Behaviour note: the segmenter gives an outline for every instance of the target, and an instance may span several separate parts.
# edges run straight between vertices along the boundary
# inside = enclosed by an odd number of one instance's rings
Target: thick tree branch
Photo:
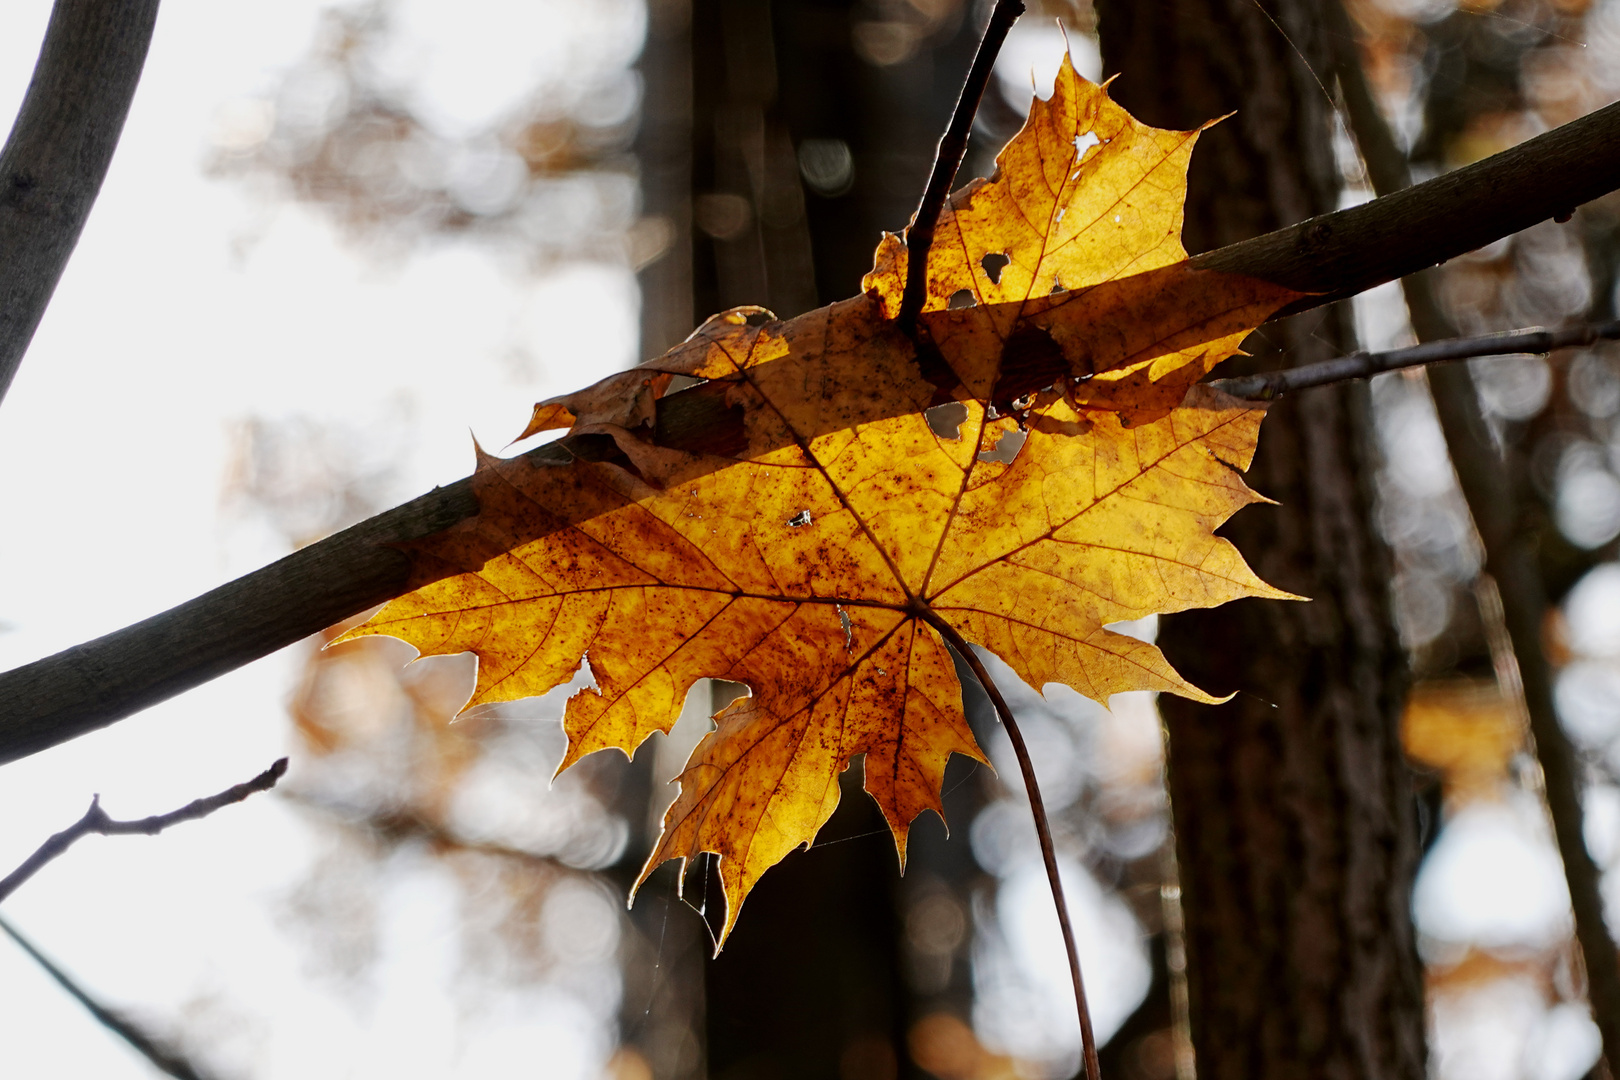
[[[77,822],[47,839],[33,854],[0,882],[0,902],[4,901],[19,887],[46,865],[64,853],[78,840],[87,835],[154,835],[174,825],[203,818],[224,807],[244,800],[253,794],[271,789],[286,772],[289,760],[282,758],[255,778],[233,786],[213,796],[197,799],[170,813],[126,821],[112,819],[101,809],[98,796],[94,797],[88,810]]]
[[[1362,204],[1195,257],[1193,263],[1202,267],[1246,274],[1313,295],[1277,313],[1279,317],[1343,298],[1443,262],[1548,219],[1567,216],[1576,206],[1620,188],[1620,103],[1616,103],[1481,161]]]
[[[1463,365],[1440,365],[1430,372],[1430,384],[1451,458],[1485,552],[1484,574],[1494,581],[1500,597],[1500,624],[1511,644],[1532,741],[1542,769],[1546,799],[1571,898],[1576,937],[1585,960],[1588,994],[1610,1071],[1620,1064],[1620,954],[1605,919],[1600,873],[1585,845],[1577,758],[1559,722],[1553,697],[1553,672],[1541,642],[1547,602],[1539,570],[1518,524],[1516,494],[1523,489],[1491,440],[1470,373]],[[1350,21],[1341,4],[1327,5],[1338,28],[1339,51],[1335,66],[1354,134],[1380,202],[1412,196],[1435,183],[1411,187],[1408,166],[1370,92]],[[1423,348],[1440,346],[1454,330],[1425,275],[1415,275],[1402,281],[1411,324]],[[1613,105],[1585,120],[1617,112]],[[1612,130],[1602,137],[1615,140]]]
[[[108,170],[145,61],[158,9],[158,0],[57,0],[25,100],[0,157],[0,400],[5,395],[79,237]]]
[[[43,953],[8,921],[0,917],[0,928],[66,992],[88,1011],[95,1020],[122,1039],[158,1069],[176,1080],[206,1080],[207,1074],[176,1049],[165,1045],[131,1018],[101,1002]]]
[[[111,722],[205,682],[406,591],[410,567],[407,556],[392,545],[427,536],[478,513],[469,480],[430,493],[351,528],[157,616],[0,676],[0,762],[22,757]]]
[[[470,481],[462,481],[419,498],[148,620],[0,675],[0,764],[108,725],[407,591],[409,559],[394,546],[452,526],[478,513]],[[1292,288],[1321,293],[1302,300],[1295,308],[1327,302],[1467,252],[1620,186],[1620,109],[1618,103],[1477,164],[1400,193],[1200,256],[1198,265],[1267,278]],[[699,447],[728,408],[707,383],[672,395],[659,403],[658,438],[663,445]],[[526,455],[536,465],[566,461],[566,453],[550,445]]]
[[[949,124],[938,146],[933,167],[918,209],[905,235],[908,267],[897,323],[907,336],[914,336],[917,318],[927,297],[927,262],[938,219],[966,152],[969,138],[979,105],[1001,48],[1013,24],[1025,11],[1023,0],[998,0],[985,29]]]
[[[1454,360],[1497,355],[1546,354],[1556,350],[1589,345],[1597,341],[1620,339],[1620,321],[1597,324],[1585,324],[1554,331],[1536,328],[1465,338],[1429,339],[1415,346],[1380,352],[1361,352],[1299,367],[1211,381],[1211,386],[1233,396],[1253,400],[1271,400],[1287,392],[1367,378],[1385,372]]]

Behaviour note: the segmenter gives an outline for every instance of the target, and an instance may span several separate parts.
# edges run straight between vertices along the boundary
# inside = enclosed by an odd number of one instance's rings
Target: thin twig
[[[5,395],[81,233],[111,163],[146,57],[158,10],[158,0],[57,0],[25,99],[0,157],[0,399]]]
[[[1519,516],[1522,478],[1493,446],[1468,369],[1439,367],[1429,374],[1437,414],[1459,482],[1485,552],[1484,571],[1495,582],[1499,604],[1487,602],[1480,613],[1510,639],[1517,678],[1504,678],[1504,694],[1519,689],[1544,783],[1544,794],[1571,899],[1575,936],[1585,962],[1588,996],[1610,1071],[1620,1064],[1620,954],[1605,914],[1600,872],[1586,847],[1577,757],[1558,720],[1553,693],[1553,671],[1541,639],[1548,602],[1539,566],[1524,536]],[[1426,184],[1412,188],[1409,165],[1372,97],[1348,15],[1340,3],[1328,3],[1329,17],[1337,24],[1338,70],[1351,127],[1379,199],[1408,196]],[[1402,281],[1412,328],[1421,342],[1442,339],[1454,331],[1426,275],[1412,275]]]
[[[974,120],[997,57],[1011,26],[1025,10],[1024,0],[998,0],[984,32],[949,124],[938,145],[933,168],[917,211],[905,235],[908,265],[906,282],[897,319],[898,327],[908,336],[915,336],[916,322],[927,295],[927,262],[938,218],[965,155]]]
[[[0,882],[0,902],[4,900],[42,868],[62,854],[78,840],[87,835],[154,835],[174,825],[203,818],[224,807],[244,800],[253,794],[271,789],[288,769],[288,759],[282,758],[252,780],[236,785],[210,797],[198,799],[170,813],[129,821],[113,820],[100,808],[99,795],[93,797],[90,807],[76,823],[49,838],[26,860]]]
[[[937,630],[969,666],[994,706],[1008,734],[1018,762],[1033,816],[1044,865],[1055,904],[1069,963],[1082,1039],[1082,1050],[1087,1080],[1100,1080],[1100,1064],[1073,930],[1057,864],[1049,819],[1045,810],[1029,751],[1011,710],[989,673],[969,644],[954,627],[930,610],[924,609],[922,617]]]
[[[1211,386],[1235,397],[1257,400],[1271,400],[1291,391],[1366,378],[1384,372],[1453,360],[1496,355],[1545,354],[1559,349],[1586,346],[1600,340],[1620,340],[1620,321],[1580,325],[1555,331],[1533,328],[1472,337],[1427,341],[1411,347],[1372,353],[1363,352],[1289,369],[1213,381]]]
[[[178,1080],[207,1080],[208,1075],[175,1048],[164,1045],[137,1023],[120,1012],[100,1002],[26,938],[7,920],[0,918],[0,928],[65,991],[90,1013],[96,1021],[121,1038],[159,1070]]]

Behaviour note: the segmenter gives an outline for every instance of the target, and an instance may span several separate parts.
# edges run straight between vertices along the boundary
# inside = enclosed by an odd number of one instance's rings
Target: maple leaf
[[[716,853],[727,902],[722,944],[758,876],[796,847],[809,844],[837,806],[839,773],[864,754],[864,786],[884,811],[903,866],[910,823],[925,809],[942,815],[940,781],[952,753],[985,760],[966,723],[950,648],[978,644],[1000,655],[1031,687],[1061,682],[1102,703],[1117,692],[1155,689],[1213,701],[1177,675],[1154,645],[1109,631],[1108,624],[1250,596],[1286,597],[1257,579],[1215,527],[1257,497],[1243,484],[1264,410],[1195,383],[1293,293],[1253,279],[1190,268],[1179,240],[1186,167],[1197,134],[1141,126],[1065,61],[1053,92],[998,158],[998,175],[954,195],[929,258],[929,293],[914,342],[895,327],[906,249],[886,236],[860,296],[783,322],[756,308],[722,313],[665,356],[537,408],[526,434],[563,426],[572,460],[559,466],[479,455],[477,517],[412,547],[420,587],[344,637],[392,634],[428,654],[477,653],[475,705],[539,695],[569,680],[586,657],[596,684],[569,699],[562,770],[597,749],[633,750],[654,731],[669,731],[698,678],[724,678],[749,687],[693,752],[643,877],[666,859]],[[675,376],[712,422],[697,444],[659,432]],[[965,288],[973,306],[951,306]]]

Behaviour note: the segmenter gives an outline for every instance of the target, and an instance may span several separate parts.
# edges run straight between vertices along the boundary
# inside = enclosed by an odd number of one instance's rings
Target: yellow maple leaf
[[[722,943],[757,878],[794,848],[810,843],[838,804],[838,774],[864,754],[865,787],[884,810],[903,865],[909,824],[925,809],[942,814],[939,785],[951,753],[985,760],[966,723],[949,646],[982,645],[1003,658],[1032,687],[1059,681],[1101,702],[1119,691],[1160,690],[1211,701],[1174,672],[1155,646],[1110,631],[1107,624],[1250,596],[1278,597],[1213,530],[1256,496],[1244,484],[1263,409],[1193,384],[1294,293],[1259,281],[1189,268],[1178,238],[1191,134],[1140,126],[1066,61],[1054,91],[1000,156],[998,177],[958,192],[942,222],[916,342],[893,322],[904,277],[904,247],[886,237],[861,296],[782,322],[755,308],[717,315],[668,355],[537,408],[528,433],[566,425],[567,464],[481,457],[474,484],[480,515],[413,548],[420,587],[345,637],[392,634],[430,655],[474,651],[480,663],[472,705],[535,696],[568,681],[586,657],[596,684],[569,700],[563,768],[601,748],[632,752],[649,734],[670,729],[698,678],[724,678],[749,686],[694,751],[647,867],[715,852],[728,903]],[[694,436],[659,427],[676,397],[710,422]],[[700,384],[670,394],[675,375]],[[950,306],[964,288],[973,306]]]

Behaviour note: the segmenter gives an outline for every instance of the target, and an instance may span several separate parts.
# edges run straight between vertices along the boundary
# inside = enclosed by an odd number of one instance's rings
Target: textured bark
[[[1429,372],[1429,383],[1457,477],[1485,551],[1485,572],[1498,584],[1504,630],[1511,642],[1532,743],[1543,772],[1545,797],[1570,894],[1576,935],[1586,971],[1588,998],[1603,1041],[1605,1060],[1596,1071],[1611,1073],[1620,1056],[1620,971],[1612,925],[1606,922],[1600,871],[1586,845],[1581,799],[1581,771],[1578,756],[1559,722],[1554,696],[1554,671],[1543,644],[1543,626],[1550,603],[1543,572],[1525,534],[1522,509],[1534,504],[1523,452],[1511,445],[1503,456],[1494,444],[1470,373],[1464,365],[1441,365]],[[1336,57],[1348,118],[1376,192],[1382,195],[1410,187],[1409,166],[1382,117],[1365,78],[1350,22],[1338,0],[1328,0],[1340,41]],[[1447,338],[1457,332],[1439,302],[1429,275],[1414,275],[1401,281],[1411,326],[1421,343]],[[1602,297],[1589,317],[1613,316],[1613,301],[1594,279],[1594,294]]]
[[[1313,599],[1309,604],[1251,600],[1164,620],[1160,640],[1181,671],[1212,692],[1238,691],[1232,702],[1215,708],[1162,698],[1169,735],[1169,777],[1186,918],[1193,1035],[1201,1080],[1263,1080],[1287,1077],[1416,1079],[1425,1075],[1421,976],[1408,909],[1416,850],[1411,791],[1397,735],[1405,672],[1387,605],[1388,555],[1374,531],[1364,387],[1341,386],[1285,398],[1267,421],[1249,482],[1282,506],[1245,510],[1225,530],[1265,580]],[[1115,96],[1143,120],[1184,129],[1236,109],[1238,114],[1206,134],[1195,157],[1184,239],[1194,252],[1225,245],[1332,210],[1339,185],[1330,152],[1331,102],[1310,69],[1329,71],[1315,0],[1099,0],[1104,67],[1122,73]],[[1351,346],[1348,314],[1341,305],[1274,324],[1251,340],[1252,368],[1325,359]]]

